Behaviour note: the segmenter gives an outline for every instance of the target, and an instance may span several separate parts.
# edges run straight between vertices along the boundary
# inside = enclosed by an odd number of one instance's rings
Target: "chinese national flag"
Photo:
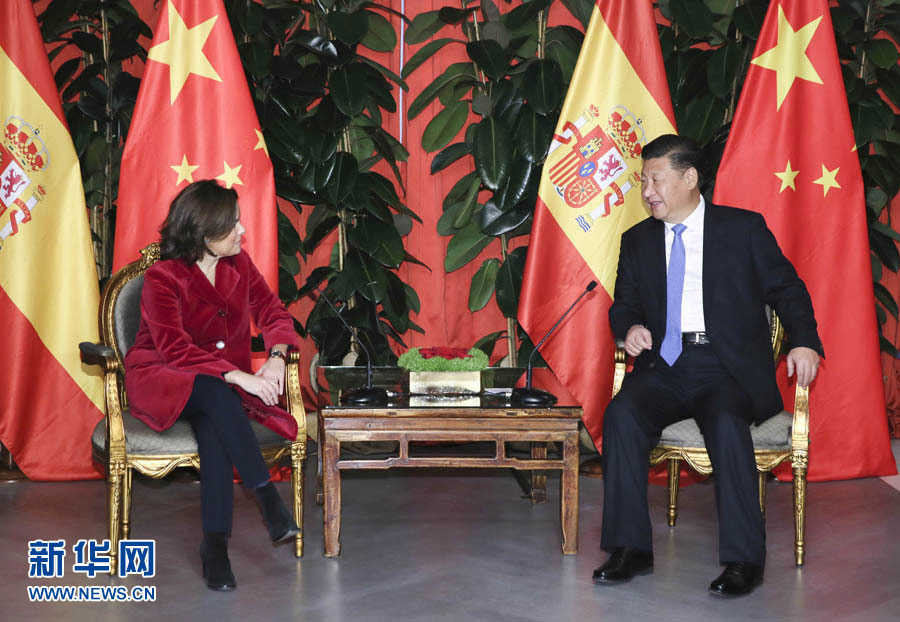
[[[827,0],[772,1],[755,49],[717,179],[714,202],[762,212],[786,256],[791,260],[810,291],[826,355],[810,391],[810,480],[828,480],[896,473],[888,435],[866,222],[864,190]],[[787,388],[782,364],[780,380],[788,407],[793,403],[793,387]]]
[[[214,178],[238,192],[242,221],[247,230],[246,249],[272,288],[277,289],[277,212],[272,167],[222,0],[166,0],[156,27],[122,161],[114,253],[114,270],[140,257],[139,250],[159,238],[158,232],[174,196],[192,181]]]
[[[0,440],[7,446],[20,469],[32,480],[68,480],[100,477],[92,464],[90,439],[93,428],[103,415],[103,387],[101,378],[80,364],[78,342],[98,340],[97,315],[99,292],[78,160],[71,139],[30,0],[5,0],[0,3],[0,219],[0,315],[4,320],[0,335]]]
[[[648,216],[640,197],[641,146],[661,134],[674,133],[674,119],[651,1],[597,0],[542,174],[519,306],[520,322],[535,343],[545,334],[592,279],[601,285],[587,296],[541,348],[541,354],[570,393],[583,405],[585,425],[599,448],[604,409],[611,397],[614,342],[607,315],[612,299],[622,232]]]

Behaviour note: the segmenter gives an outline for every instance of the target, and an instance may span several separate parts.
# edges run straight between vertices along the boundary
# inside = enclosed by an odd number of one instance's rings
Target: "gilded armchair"
[[[765,517],[766,483],[769,473],[781,463],[790,460],[793,472],[793,497],[795,532],[795,564],[800,567],[804,563],[805,545],[806,476],[808,463],[809,428],[808,388],[796,386],[793,412],[783,411],[759,425],[750,426],[759,478],[759,505]],[[663,429],[658,445],[650,453],[651,466],[666,460],[668,468],[668,499],[667,518],[669,526],[674,527],[677,519],[677,504],[682,460],[703,475],[712,474],[713,470],[699,427],[693,419],[686,419]],[[613,388],[613,397],[620,390],[626,372],[626,353],[620,343],[616,349]],[[777,316],[771,312],[771,335],[774,357],[778,358],[783,337],[783,328]]]
[[[162,478],[178,467],[201,468],[195,439],[188,423],[180,420],[164,432],[156,432],[129,414],[127,398],[124,391],[123,357],[135,340],[140,318],[140,302],[144,272],[159,259],[159,245],[154,243],[141,250],[142,258],[124,267],[111,277],[104,290],[100,306],[100,332],[102,344],[84,343],[79,344],[83,363],[101,366],[104,376],[107,416],[97,424],[92,435],[92,452],[95,459],[104,466],[107,476],[111,573],[115,572],[118,541],[129,537],[131,528],[131,507],[132,475],[134,470],[153,478]],[[306,456],[306,416],[300,393],[299,368],[299,352],[291,351],[288,356],[285,387],[287,407],[298,424],[297,439],[289,441],[254,421],[251,422],[266,463],[271,466],[286,456],[290,456],[293,513],[296,523],[302,527],[303,464]],[[303,552],[302,531],[295,539],[295,555],[300,558]]]

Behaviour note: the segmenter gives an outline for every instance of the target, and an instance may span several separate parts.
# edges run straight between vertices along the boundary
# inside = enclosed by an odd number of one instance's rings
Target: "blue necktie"
[[[680,355],[682,351],[681,318],[682,299],[685,271],[685,247],[681,236],[685,229],[685,225],[679,223],[672,227],[674,237],[670,254],[667,275],[667,304],[666,331],[660,350],[661,356],[669,366],[673,365]]]

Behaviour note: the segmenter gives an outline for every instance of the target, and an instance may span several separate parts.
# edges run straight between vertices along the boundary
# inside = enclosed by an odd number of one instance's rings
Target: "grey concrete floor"
[[[59,483],[20,482],[0,485],[0,614],[3,620],[115,621],[120,620],[412,621],[499,622],[602,620],[820,620],[875,621],[900,619],[900,491],[879,478],[809,485],[806,565],[800,570],[793,565],[791,485],[771,481],[768,488],[768,560],[764,584],[748,597],[728,601],[709,596],[706,586],[718,573],[713,485],[703,483],[682,489],[678,527],[665,526],[665,489],[650,487],[656,564],[654,573],[621,586],[594,586],[590,573],[606,556],[598,549],[603,482],[596,479],[580,478],[580,547],[577,556],[563,556],[559,549],[558,478],[548,478],[549,503],[532,506],[508,471],[399,471],[345,473],[341,558],[324,559],[321,508],[313,503],[314,458],[307,467],[305,556],[297,561],[289,547],[272,548],[250,497],[238,490],[230,555],[239,586],[233,593],[216,593],[206,590],[199,572],[199,486],[194,482],[134,480],[132,537],[156,539],[156,576],[119,578],[73,574],[71,546],[80,538],[103,539],[106,525],[105,485],[102,481]],[[27,585],[156,586],[154,603],[40,603],[28,601]],[[58,579],[28,579],[28,541],[37,538],[67,540],[66,576]],[[287,483],[278,486],[287,497]]]

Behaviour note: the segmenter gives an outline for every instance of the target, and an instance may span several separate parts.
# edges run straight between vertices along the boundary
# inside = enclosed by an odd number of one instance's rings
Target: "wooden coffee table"
[[[408,400],[380,408],[325,406],[319,410],[319,435],[323,491],[325,556],[334,558],[340,554],[341,496],[341,471],[349,469],[381,469],[418,467],[441,468],[508,468],[531,471],[535,491],[531,499],[540,502],[546,477],[535,471],[561,470],[560,510],[562,533],[562,552],[569,555],[577,553],[578,505],[578,468],[579,464],[578,425],[583,411],[578,407],[532,408],[516,408],[505,404],[505,398],[482,399],[482,406],[408,406]],[[410,442],[491,442],[494,446],[493,455],[474,455],[428,456],[410,455]],[[398,455],[382,459],[341,458],[341,444],[359,441],[396,441],[399,445]],[[532,443],[531,458],[515,458],[507,455],[506,442],[523,441]],[[561,443],[562,459],[547,458],[546,443]]]

